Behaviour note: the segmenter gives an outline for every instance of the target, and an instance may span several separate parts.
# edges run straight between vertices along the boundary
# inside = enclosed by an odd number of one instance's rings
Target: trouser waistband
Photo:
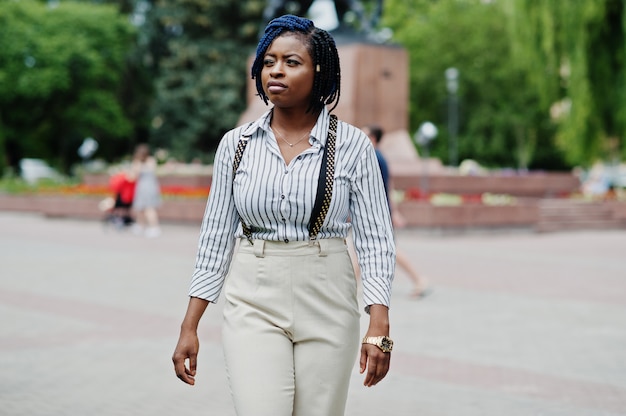
[[[312,243],[307,241],[291,241],[286,243],[282,241],[254,240],[252,246],[246,238],[240,238],[239,252],[245,252],[252,253],[257,257],[265,257],[266,255],[279,256],[296,256],[313,255],[326,256],[331,253],[339,253],[347,250],[346,240],[342,238],[319,239]]]

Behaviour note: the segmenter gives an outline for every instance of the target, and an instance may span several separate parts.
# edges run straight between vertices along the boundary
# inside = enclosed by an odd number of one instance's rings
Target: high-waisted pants
[[[353,268],[344,239],[325,239],[311,244],[307,242],[275,242],[256,240],[252,245],[243,238],[235,255],[225,287],[223,338],[226,367],[237,416],[344,416],[349,383],[359,346],[359,316]]]

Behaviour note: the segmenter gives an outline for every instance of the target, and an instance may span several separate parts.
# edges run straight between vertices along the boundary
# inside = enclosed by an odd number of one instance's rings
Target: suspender
[[[319,176],[316,198],[308,228],[309,232],[309,237],[311,241],[315,241],[327,214],[332,197],[334,180],[335,156],[335,150],[337,126],[337,117],[334,115],[330,115],[330,123]]]
[[[234,184],[234,179],[245,149],[251,136],[244,136],[242,135],[238,143],[235,153],[233,163],[232,179]],[[250,227],[246,225],[240,216],[240,220],[244,234],[250,243],[253,244],[252,238],[251,234],[252,234]]]
[[[333,192],[334,179],[335,157],[335,152],[337,125],[337,116],[331,115],[326,145],[324,149],[319,177],[316,197],[310,221],[308,226],[309,236],[311,242],[315,241],[328,212]],[[237,146],[233,162],[233,173],[232,177],[234,182],[235,175],[250,137],[241,135]],[[240,217],[243,233],[250,243],[253,244],[252,237],[252,230]]]

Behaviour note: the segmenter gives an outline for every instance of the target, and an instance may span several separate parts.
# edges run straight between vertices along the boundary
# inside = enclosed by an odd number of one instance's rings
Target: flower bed
[[[433,193],[427,194],[423,193],[417,188],[410,188],[404,191],[400,190],[394,190],[392,197],[396,203],[402,203],[408,201],[416,201],[427,202],[437,206],[457,206],[467,204],[482,204],[491,206],[496,205],[512,205],[517,202],[517,198],[511,195],[505,194],[498,194],[487,192],[480,194],[469,194]]]
[[[94,196],[103,197],[111,196],[113,192],[108,185],[98,184],[79,184],[75,185],[69,185],[49,186],[36,190],[29,191],[22,194],[30,194],[50,196],[66,196],[85,197]],[[162,195],[165,199],[186,198],[197,198],[206,199],[210,190],[209,186],[203,187],[193,187],[178,185],[161,185],[161,191]]]
[[[49,217],[71,217],[89,219],[102,219],[106,215],[99,207],[100,202],[105,198],[114,196],[108,184],[96,183],[91,184],[61,185],[48,184],[38,187],[32,187],[17,190],[10,194],[0,194],[0,210],[26,212],[36,212]],[[159,210],[159,216],[163,221],[200,223],[203,214],[209,190],[209,186],[196,186],[166,185],[161,187],[163,203]]]

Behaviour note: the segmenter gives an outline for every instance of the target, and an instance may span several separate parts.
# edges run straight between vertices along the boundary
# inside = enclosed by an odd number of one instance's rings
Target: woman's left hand
[[[362,344],[361,348],[360,367],[360,373],[362,374],[367,371],[364,382],[365,387],[369,387],[374,386],[384,378],[388,372],[390,365],[390,359],[391,353],[386,353],[376,346],[371,344]]]
[[[374,386],[384,378],[389,370],[391,352],[384,353],[378,346],[370,344],[362,344],[361,348],[360,365],[360,373],[362,374],[367,371],[364,382],[364,385],[368,387]],[[374,336],[389,335],[389,326],[388,307],[376,304],[370,306],[369,312],[370,316],[370,324],[367,332],[367,336]]]

